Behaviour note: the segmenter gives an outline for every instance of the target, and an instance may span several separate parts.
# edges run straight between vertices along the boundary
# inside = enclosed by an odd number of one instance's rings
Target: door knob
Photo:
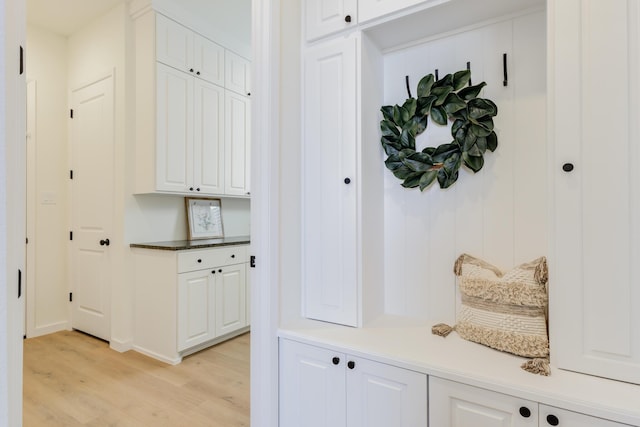
[[[574,167],[575,166],[571,163],[564,163],[562,167],[563,171],[568,172],[569,172],[573,171]]]
[[[355,362],[353,361],[348,361],[347,366],[350,369],[354,369],[355,367]]]
[[[99,241],[101,242],[99,242],[101,246],[109,246],[110,244],[110,242],[108,238],[107,239],[101,240]]]
[[[350,15],[346,15],[345,18],[345,22],[347,23],[351,23],[352,19]]]
[[[344,179],[344,183],[346,184],[350,184],[351,180],[351,179],[347,177],[347,178]]]

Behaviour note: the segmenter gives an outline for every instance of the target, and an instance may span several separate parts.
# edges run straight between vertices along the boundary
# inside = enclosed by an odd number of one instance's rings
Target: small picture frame
[[[185,204],[187,216],[188,240],[211,239],[224,237],[222,220],[221,205],[221,200],[214,198],[207,198],[185,197]]]

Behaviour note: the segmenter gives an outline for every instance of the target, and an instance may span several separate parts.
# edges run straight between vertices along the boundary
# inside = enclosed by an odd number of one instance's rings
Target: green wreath
[[[421,191],[428,187],[437,179],[441,188],[449,188],[459,177],[459,168],[463,164],[475,173],[484,166],[484,154],[487,149],[493,152],[497,148],[498,142],[494,128],[493,117],[497,115],[497,106],[491,101],[477,96],[487,83],[483,82],[474,86],[466,86],[470,81],[470,71],[464,70],[446,76],[436,81],[432,73],[420,79],[417,89],[417,99],[410,95],[402,106],[384,106],[380,109],[384,117],[380,124],[382,134],[381,143],[388,157],[385,162],[386,167],[398,178],[403,180],[402,185],[407,188],[420,187]],[[435,147],[427,147],[420,152],[416,151],[416,137],[426,130],[429,116],[434,123],[445,126],[449,120],[453,121],[451,128],[452,142]]]

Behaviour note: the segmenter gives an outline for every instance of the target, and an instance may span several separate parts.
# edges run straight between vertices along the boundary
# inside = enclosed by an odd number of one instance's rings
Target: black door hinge
[[[22,75],[24,72],[24,49],[21,45],[19,51],[19,75]]]
[[[26,244],[30,243],[29,242],[28,236],[25,240],[26,240]]]
[[[69,294],[69,302],[72,302],[73,300],[73,295],[71,291]]]
[[[73,170],[70,170],[70,179],[73,180]]]
[[[72,242],[73,238],[73,231],[70,231],[69,234],[70,239]]]
[[[20,298],[22,294],[22,273],[20,269],[18,271],[18,298]]]
[[[251,255],[250,258],[250,266],[251,268],[255,268],[256,266],[256,257],[253,255]]]
[[[73,109],[70,109],[70,118],[73,119],[73,113],[74,113]]]

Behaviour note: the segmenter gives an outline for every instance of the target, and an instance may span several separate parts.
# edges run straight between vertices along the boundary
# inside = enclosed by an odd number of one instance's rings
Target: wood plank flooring
[[[65,331],[24,341],[24,390],[23,423],[24,427],[63,426],[120,426],[124,427],[157,426],[176,426],[249,427],[249,347],[250,337],[248,333],[185,358],[180,365],[171,366],[132,351],[120,353],[110,349],[107,343],[75,331]]]

